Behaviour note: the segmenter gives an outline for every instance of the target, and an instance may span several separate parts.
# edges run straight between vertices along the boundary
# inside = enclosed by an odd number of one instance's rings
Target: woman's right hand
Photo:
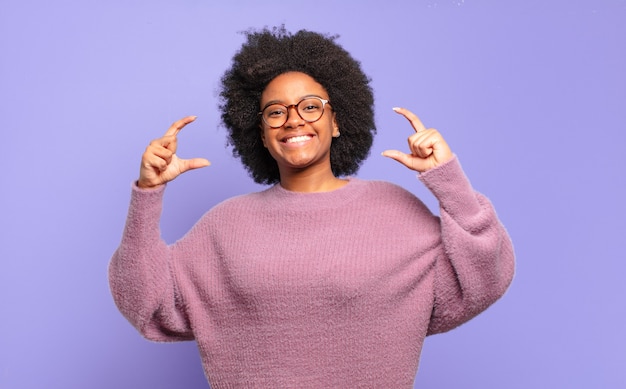
[[[181,174],[189,170],[205,167],[210,165],[209,161],[202,158],[184,159],[178,158],[176,154],[177,144],[177,134],[188,124],[195,120],[197,116],[188,116],[172,124],[163,137],[152,141],[147,147],[142,157],[139,178],[136,184],[141,188],[153,188],[164,184],[174,179]]]

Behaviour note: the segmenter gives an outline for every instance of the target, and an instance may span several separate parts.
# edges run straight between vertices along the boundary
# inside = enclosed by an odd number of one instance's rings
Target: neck
[[[287,190],[297,192],[326,192],[338,189],[346,185],[347,180],[341,179],[334,176],[330,170],[323,172],[316,172],[306,171],[299,171],[280,172],[280,185]]]

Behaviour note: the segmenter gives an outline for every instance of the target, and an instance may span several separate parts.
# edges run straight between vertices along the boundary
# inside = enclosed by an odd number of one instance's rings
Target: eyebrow
[[[277,104],[286,105],[282,100],[271,100],[264,105],[262,106],[261,111],[273,104]],[[329,100],[330,99],[314,94],[309,94],[299,98],[299,99],[295,104],[307,98],[314,97],[320,98],[325,100]]]

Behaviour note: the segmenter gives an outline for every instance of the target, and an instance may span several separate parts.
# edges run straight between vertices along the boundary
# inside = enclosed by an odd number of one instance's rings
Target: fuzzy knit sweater
[[[142,190],[134,186],[127,222],[122,240],[110,263],[109,276],[113,297],[120,311],[146,338],[156,341],[196,340],[207,378],[212,388],[412,388],[425,335],[448,331],[482,312],[505,292],[514,274],[514,256],[511,242],[488,199],[472,190],[456,158],[419,176],[440,202],[440,217],[436,217],[411,193],[391,183],[354,179],[338,190],[320,193],[293,193],[277,185],[266,190],[230,199],[209,210],[183,238],[169,246],[160,237],[159,223],[164,189]]]

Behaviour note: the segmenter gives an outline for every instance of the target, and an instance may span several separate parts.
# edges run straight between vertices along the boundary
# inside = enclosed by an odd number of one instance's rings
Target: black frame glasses
[[[272,103],[268,104],[258,113],[265,124],[274,129],[282,127],[287,122],[291,108],[294,107],[297,113],[301,119],[308,123],[312,123],[321,119],[324,113],[326,105],[330,103],[330,101],[317,96],[309,96],[304,98],[297,103],[296,104],[286,105],[279,103]],[[321,108],[317,102],[317,101],[321,102]]]

